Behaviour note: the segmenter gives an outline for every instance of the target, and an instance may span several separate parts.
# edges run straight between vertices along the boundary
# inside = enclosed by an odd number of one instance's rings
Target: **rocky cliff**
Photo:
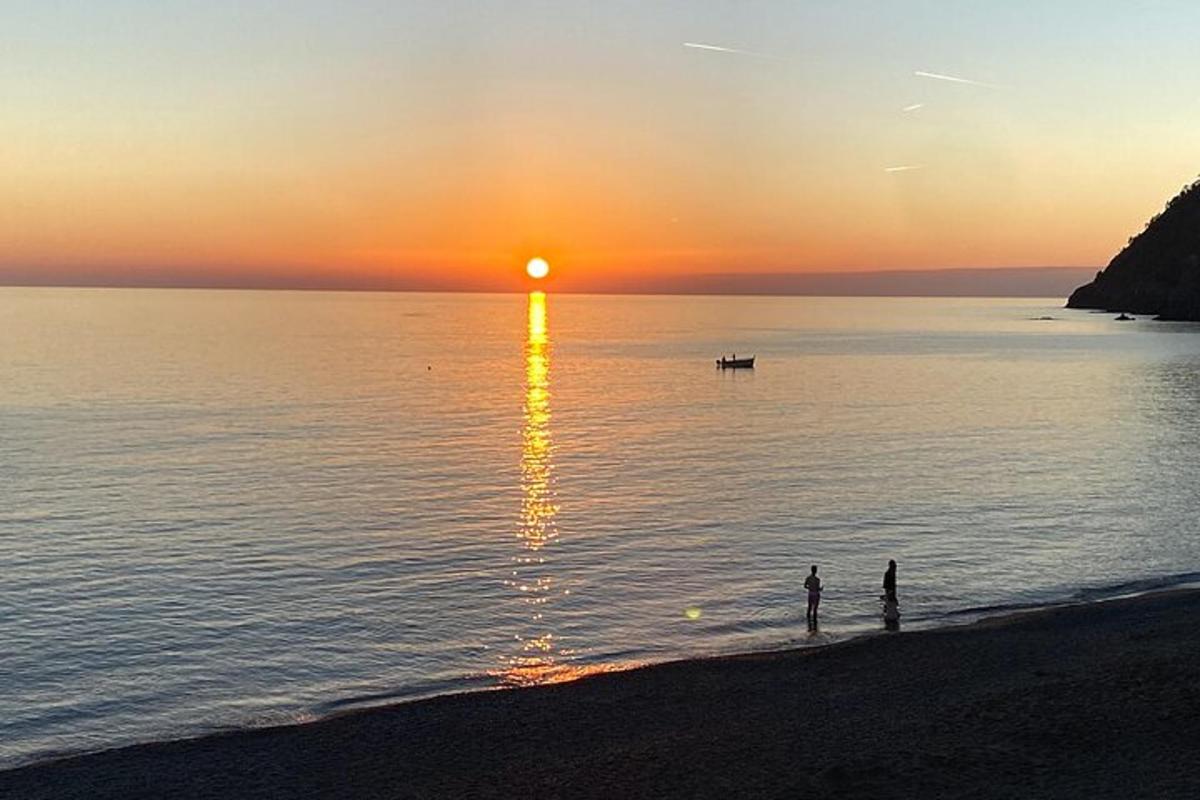
[[[1067,302],[1069,308],[1098,309],[1157,315],[1160,319],[1181,320],[1200,320],[1200,180],[1185,188],[1169,202],[1163,212],[1152,218],[1141,233],[1131,238],[1126,246],[1092,282],[1076,289]]]

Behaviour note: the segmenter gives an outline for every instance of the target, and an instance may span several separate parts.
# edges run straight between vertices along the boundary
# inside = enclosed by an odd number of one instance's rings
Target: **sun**
[[[544,259],[540,257],[536,257],[529,260],[526,266],[526,271],[530,278],[539,280],[544,278],[549,274],[550,268],[548,262]]]

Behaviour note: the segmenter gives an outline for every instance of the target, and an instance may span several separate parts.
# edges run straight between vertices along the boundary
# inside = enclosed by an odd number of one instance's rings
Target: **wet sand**
[[[957,628],[875,636],[817,649],[670,663],[548,687],[466,694],[349,713],[319,722],[127,748],[0,772],[0,798],[438,798],[442,797],[699,798],[824,796],[842,798],[1200,798],[1200,591],[1184,590],[1130,599],[1028,613]]]

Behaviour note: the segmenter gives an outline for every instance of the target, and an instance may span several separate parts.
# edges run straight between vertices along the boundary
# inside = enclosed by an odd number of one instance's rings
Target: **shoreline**
[[[636,660],[574,664],[576,677],[531,684],[483,683],[483,673],[463,677],[454,685],[432,690],[405,690],[361,696],[339,697],[288,716],[259,724],[196,725],[178,733],[137,741],[129,741],[95,749],[48,751],[21,757],[7,764],[0,762],[0,775],[12,771],[134,748],[313,724],[345,715],[465,695],[535,688],[577,682],[597,675],[627,672],[673,664],[774,655],[825,649],[872,637],[895,635],[876,624],[871,626],[857,625],[832,631],[822,629],[820,641],[799,643],[802,633],[785,641],[764,644],[759,648],[700,651],[679,656],[669,656],[661,660]],[[909,634],[967,627],[990,621],[1063,608],[1092,605],[1178,591],[1200,590],[1200,571],[1139,580],[1114,586],[1084,587],[1063,598],[993,606],[969,607],[902,623],[900,632]]]
[[[812,790],[848,796],[913,796],[918,788],[935,796],[1007,796],[1014,790],[1129,797],[1130,787],[1146,786],[1146,760],[1159,763],[1157,797],[1200,783],[1191,761],[1200,762],[1200,680],[1200,632],[1191,621],[1200,607],[1200,588],[1174,588],[1128,597],[1021,610],[966,623],[891,634],[863,634],[825,645],[663,662],[585,677],[575,681],[503,691],[477,690],[336,712],[311,722],[220,732],[192,739],[155,742],[37,762],[0,772],[0,795],[18,797],[371,797],[510,796],[520,791],[545,796],[787,796]],[[1176,740],[1181,759],[1163,759],[1163,743]]]

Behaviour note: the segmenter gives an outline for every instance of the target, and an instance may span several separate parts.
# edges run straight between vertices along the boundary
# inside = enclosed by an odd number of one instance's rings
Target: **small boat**
[[[1117,321],[1134,321],[1135,317],[1130,316],[1125,313],[1122,313],[1114,319]]]
[[[717,367],[721,369],[754,369],[755,356],[747,358],[737,358],[735,354],[733,358],[727,358],[723,356],[716,361]]]

